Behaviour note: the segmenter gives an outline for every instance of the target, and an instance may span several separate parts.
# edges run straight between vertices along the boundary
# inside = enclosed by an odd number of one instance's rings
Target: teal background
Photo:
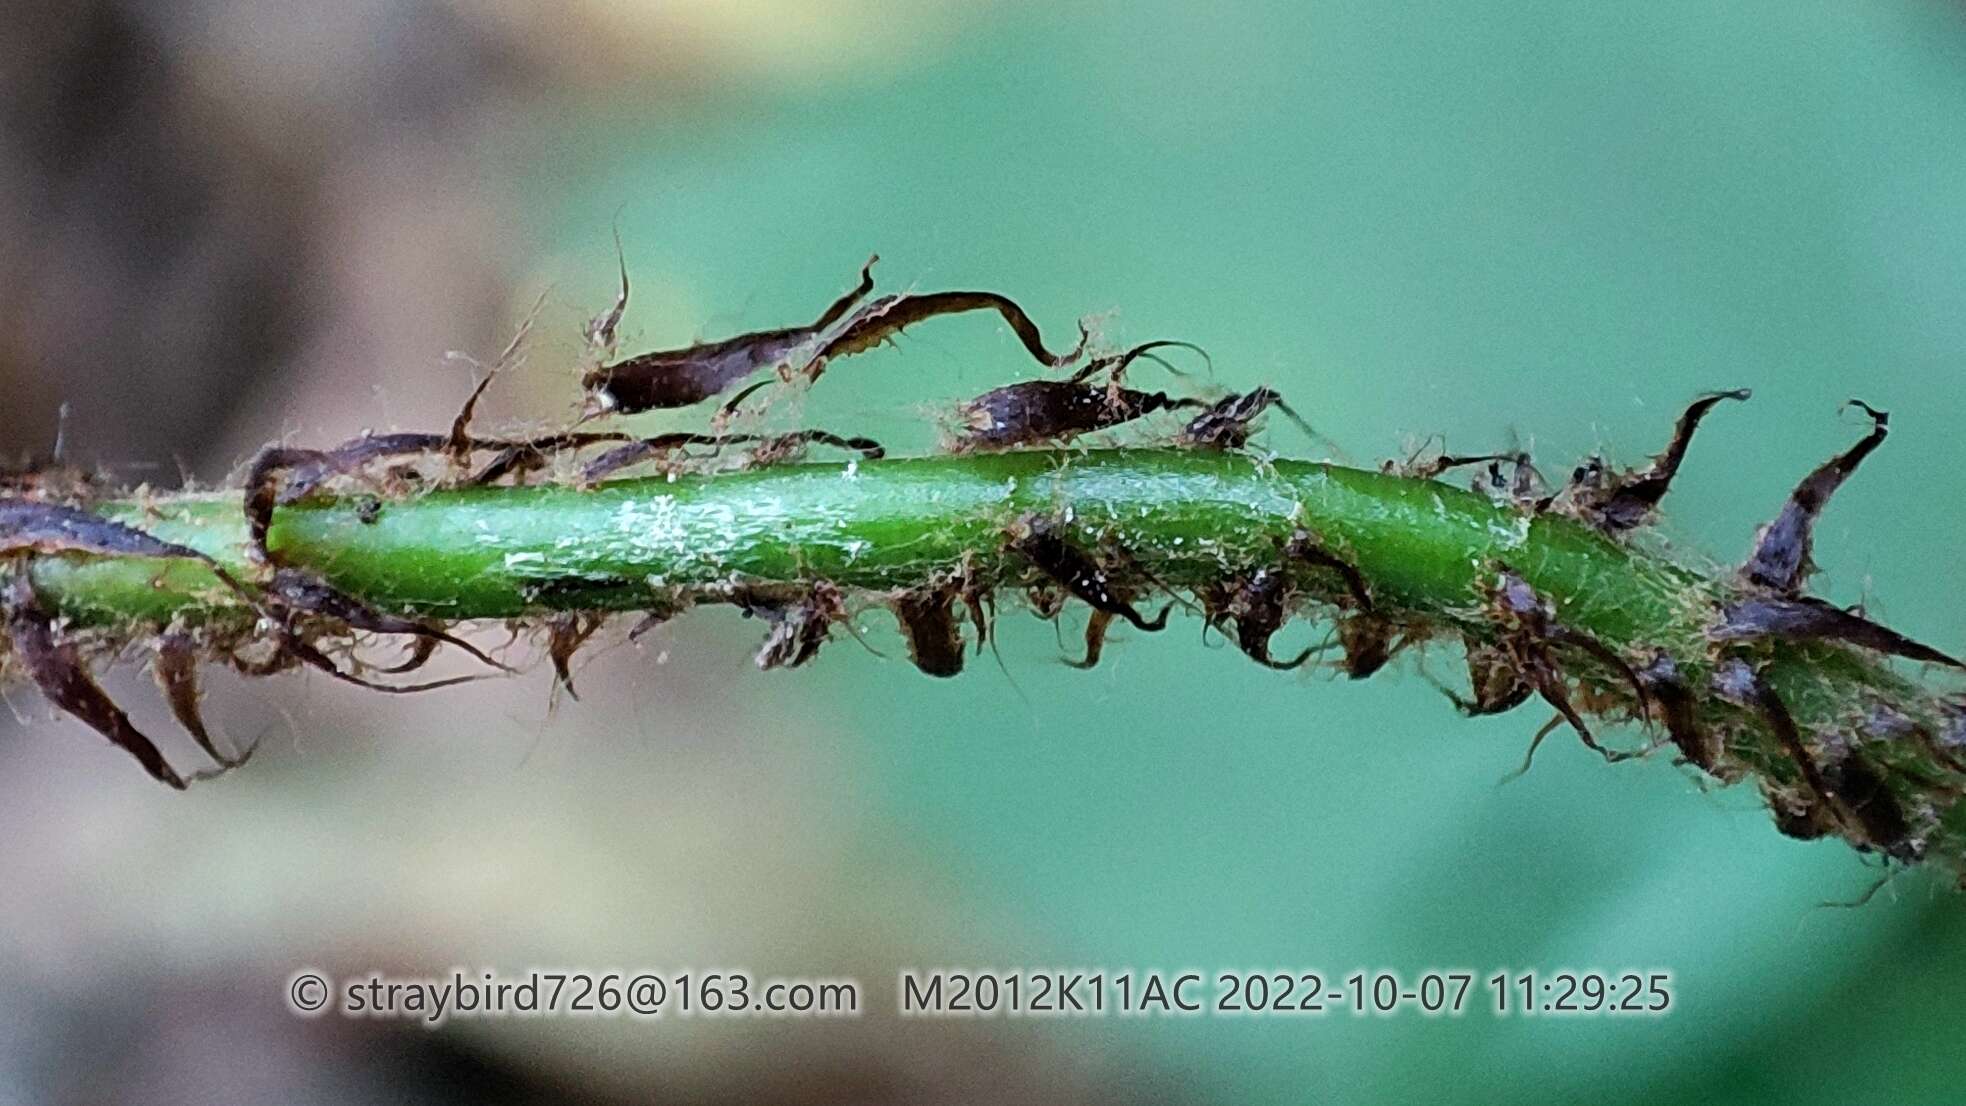
[[[931,64],[854,73],[821,90],[755,88],[646,121],[630,106],[557,140],[594,173],[553,212],[561,249],[593,260],[590,299],[605,300],[604,229],[617,205],[631,261],[689,281],[697,304],[747,304],[745,326],[806,317],[875,248],[890,285],[985,286],[1012,292],[1061,335],[1079,312],[1118,308],[1109,334],[1204,343],[1222,386],[1276,385],[1356,460],[1376,462],[1431,432],[1470,452],[1519,436],[1557,477],[1591,448],[1632,463],[1660,447],[1679,403],[1711,387],[1753,386],[1757,399],[1712,421],[1672,501],[1665,533],[1690,559],[1732,561],[1800,475],[1858,431],[1835,407],[1851,394],[1896,411],[1898,433],[1827,518],[1818,554],[1828,595],[1872,602],[1911,633],[1948,643],[1966,636],[1953,575],[1966,327],[1966,37],[1956,5],[1279,4],[1216,9],[1176,3],[996,10]],[[1704,793],[1661,759],[1609,768],[1572,742],[1554,742],[1527,778],[1496,787],[1541,716],[1462,722],[1414,668],[1457,679],[1446,649],[1364,685],[1272,674],[1195,641],[1192,620],[1161,638],[1128,640],[1089,676],[1063,669],[1049,628],[1005,620],[1006,675],[988,662],[943,685],[839,645],[808,676],[735,678],[754,711],[770,718],[824,712],[860,814],[856,845],[871,868],[895,847],[934,858],[969,909],[1016,919],[1013,931],[930,939],[951,961],[1229,967],[1669,967],[1679,1006],[1664,1020],[1217,1020],[1059,1027],[1176,1068],[1222,1101],[1454,1099],[1827,1102],[1956,1098],[1964,915],[1936,877],[1906,876],[1862,911],[1817,908],[1864,891],[1873,876],[1843,847],[1781,839],[1747,790]],[[1023,372],[1001,328],[968,320],[923,326],[892,350],[835,370],[806,412],[819,423],[909,432],[897,419]],[[654,342],[712,333],[640,300],[630,316]],[[1272,448],[1308,448],[1280,422]]]

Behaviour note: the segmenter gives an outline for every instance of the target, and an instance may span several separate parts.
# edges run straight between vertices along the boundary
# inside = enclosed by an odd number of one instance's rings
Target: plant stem
[[[1071,538],[1087,551],[1117,550],[1166,587],[1190,591],[1277,560],[1280,544],[1301,526],[1359,569],[1378,607],[1415,635],[1493,635],[1482,585],[1504,564],[1556,605],[1558,621],[1632,658],[1663,649],[1689,678],[1703,723],[1726,735],[1729,759],[1777,784],[1793,779],[1792,767],[1761,719],[1703,692],[1716,655],[1704,634],[1729,586],[1553,514],[1531,515],[1445,483],[1323,464],[1160,449],[1005,454],[779,466],[704,476],[615,482],[588,491],[559,485],[438,490],[399,500],[352,496],[280,508],[268,544],[281,562],[313,569],[343,590],[381,608],[449,620],[518,618],[558,610],[635,610],[716,598],[731,583],[792,585],[824,579],[858,594],[901,592],[961,567],[986,588],[1022,586],[1032,568],[1006,546],[1005,529],[1027,512],[1067,519]],[[1943,733],[1949,717],[1939,692],[1848,646],[1766,642],[1753,651],[1806,735],[1860,741],[1900,800],[1928,813],[1933,854],[1966,857],[1966,813],[1954,799],[1958,777],[1924,744],[1860,732],[1881,705],[1929,733]],[[237,599],[198,563],[43,557],[32,566],[38,592],[74,623],[125,638],[173,619],[222,623],[243,613]],[[104,504],[103,513],[211,555],[243,578],[251,575],[238,493],[154,497]],[[1595,670],[1599,713],[1632,712],[1624,684]],[[1334,599],[1343,591],[1337,576],[1305,575],[1311,598]],[[1574,675],[1592,676],[1592,662],[1578,657]]]
[[[1004,528],[1023,513],[1069,511],[1082,540],[1104,538],[1124,547],[1172,586],[1194,586],[1220,578],[1225,570],[1275,558],[1276,543],[1301,524],[1357,563],[1383,604],[1438,615],[1477,605],[1476,569],[1486,561],[1505,561],[1565,605],[1565,618],[1613,641],[1668,623],[1675,598],[1699,578],[1665,562],[1636,555],[1560,518],[1529,518],[1458,487],[1329,465],[1157,450],[1120,450],[1076,454],[1026,453],[781,466],[705,477],[623,481],[584,491],[558,485],[437,491],[402,501],[322,500],[280,509],[268,545],[283,563],[305,565],[376,605],[448,618],[508,618],[557,608],[638,610],[666,588],[705,588],[738,579],[781,581],[822,578],[852,588],[885,589],[920,584],[929,571],[970,558],[988,572],[1015,560],[1004,549]],[[38,562],[35,582],[70,618],[89,623],[168,617],[186,608],[234,603],[199,566],[105,559]],[[102,513],[210,554],[234,572],[250,575],[238,494],[220,493],[109,503]]]

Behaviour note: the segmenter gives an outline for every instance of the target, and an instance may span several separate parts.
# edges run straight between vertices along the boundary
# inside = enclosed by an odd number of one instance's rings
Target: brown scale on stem
[[[90,675],[75,644],[58,638],[53,617],[43,606],[29,578],[23,558],[16,558],[6,572],[4,583],[0,585],[0,608],[15,653],[36,685],[53,705],[88,725],[137,760],[154,779],[181,790],[188,786],[188,779],[171,766],[155,743],[140,731]]]
[[[1406,642],[1398,627],[1390,619],[1378,614],[1361,611],[1340,618],[1334,627],[1344,656],[1343,669],[1349,679],[1358,680],[1369,678],[1383,668]]]
[[[227,754],[220,751],[203,719],[196,643],[188,633],[174,630],[159,635],[152,643],[152,668],[154,677],[175,719],[217,766],[217,771],[226,771],[244,765],[256,750],[251,745],[238,754]]]
[[[476,676],[460,676],[406,685],[378,683],[343,669],[292,624],[279,627],[278,650],[271,659],[259,665],[234,664],[240,672],[250,675],[267,675],[303,664],[342,682],[373,691],[389,694],[413,694],[436,690],[476,681]]]
[[[317,615],[339,622],[353,630],[388,635],[408,635],[457,647],[488,666],[507,672],[512,670],[473,645],[443,630],[416,620],[382,612],[335,588],[314,575],[298,569],[282,568],[274,572],[265,594],[274,606],[290,617],[299,614]]]
[[[972,553],[965,553],[962,561],[955,571],[952,585],[965,607],[970,621],[976,632],[976,652],[980,656],[986,645],[994,648],[992,631],[995,615],[995,593],[977,574]]]
[[[1173,604],[1167,606],[1152,620],[1145,619],[1131,604],[1125,590],[1102,565],[1064,539],[1060,522],[1047,516],[1033,513],[1019,517],[1007,530],[1008,547],[1046,575],[1047,579],[1094,608],[1086,632],[1087,655],[1082,661],[1066,663],[1085,669],[1097,664],[1103,648],[1104,635],[1115,615],[1142,631],[1157,632],[1165,627]],[[1063,599],[1046,614],[1046,605],[1034,602],[1045,617],[1056,616]]]
[[[1703,394],[1687,407],[1681,415],[1667,449],[1642,468],[1620,473],[1610,468],[1601,457],[1594,457],[1575,470],[1570,484],[1561,497],[1570,513],[1585,523],[1607,533],[1615,534],[1635,529],[1653,520],[1684,460],[1701,420],[1718,404],[1725,400],[1746,401],[1752,396],[1747,388]]]
[[[613,231],[619,272],[618,293],[609,308],[591,318],[583,329],[583,334],[589,353],[597,367],[613,357],[617,349],[618,328],[625,315],[630,293],[630,283],[618,226]]]
[[[1519,450],[1514,452],[1482,455],[1459,455],[1441,454],[1425,461],[1389,462],[1382,466],[1382,471],[1422,479],[1437,479],[1456,468],[1487,465],[1470,484],[1472,490],[1522,510],[1538,512],[1548,509],[1555,499],[1544,492],[1544,483],[1528,452]],[[1506,474],[1503,465],[1511,466]]]
[[[634,435],[621,432],[598,432],[567,431],[526,439],[473,439],[472,452],[492,452],[492,459],[461,482],[464,487],[485,487],[504,479],[520,485],[532,474],[547,468],[565,453],[582,451],[599,445],[618,445],[636,440]]]
[[[1804,744],[1799,728],[1781,698],[1751,664],[1741,658],[1732,658],[1722,663],[1714,672],[1713,688],[1724,700],[1757,712],[1767,724],[1808,789],[1812,803],[1827,807],[1834,803],[1835,796],[1814,756]]]
[[[769,626],[765,642],[754,657],[759,669],[796,668],[810,661],[829,638],[833,626],[848,621],[844,592],[838,586],[826,581],[817,581],[797,597],[789,598],[756,589],[742,589],[730,595],[730,602],[738,605],[747,616],[760,618]]]
[[[1463,455],[1441,453],[1423,460],[1419,459],[1431,445],[1430,441],[1422,444],[1419,450],[1404,460],[1391,459],[1381,463],[1380,470],[1388,474],[1426,480],[1438,479],[1454,469],[1492,462],[1497,463],[1520,459],[1525,463],[1528,457],[1526,453]]]
[[[1549,508],[1551,497],[1544,492],[1546,485],[1540,472],[1534,465],[1528,452],[1517,452],[1502,459],[1489,461],[1485,473],[1471,484],[1472,489],[1496,501],[1508,504],[1520,510],[1540,512]],[[1505,476],[1503,469],[1504,463],[1511,467]]]
[[[1518,575],[1503,567],[1489,588],[1490,612],[1500,632],[1496,644],[1506,655],[1517,678],[1529,686],[1575,731],[1586,746],[1613,763],[1639,755],[1611,750],[1598,743],[1571,699],[1566,676],[1552,646],[1580,652],[1625,679],[1634,693],[1639,719],[1650,715],[1650,696],[1645,685],[1628,662],[1596,639],[1558,623],[1554,607]],[[1532,742],[1520,771],[1526,771],[1539,743],[1549,730],[1546,726]]]
[[[1102,658],[1107,635],[1116,616],[1108,611],[1094,609],[1088,616],[1083,637],[1085,652],[1080,660],[1063,660],[1066,666],[1088,671],[1097,666]]]
[[[892,601],[892,606],[906,642],[911,661],[923,674],[944,678],[958,676],[964,665],[964,645],[953,612],[959,593],[954,587],[935,587],[901,595]]]
[[[1784,753],[1802,780],[1804,791],[1801,795],[1789,794],[1771,784],[1764,784],[1779,828],[1785,835],[1810,840],[1835,831],[1841,823],[1856,829],[1856,840],[1868,840],[1862,836],[1861,817],[1845,808],[1837,790],[1804,740],[1799,727],[1778,693],[1749,662],[1740,658],[1729,658],[1715,670],[1711,687],[1723,700],[1755,712],[1775,736]]]
[[[1199,591],[1207,627],[1219,628],[1224,621],[1233,623],[1238,648],[1258,664],[1280,671],[1289,671],[1301,667],[1320,651],[1319,646],[1308,647],[1292,660],[1281,662],[1271,655],[1269,643],[1288,618],[1289,612],[1285,604],[1290,585],[1287,571],[1281,566],[1264,565],[1224,582],[1211,585]]]
[[[1723,606],[1719,623],[1709,631],[1709,638],[1724,643],[1779,637],[1788,640],[1834,640],[1925,663],[1934,663],[1956,668],[1966,668],[1966,663],[1936,649],[1913,640],[1867,618],[1812,597],[1757,596]]]
[[[1810,556],[1815,524],[1832,495],[1888,434],[1889,414],[1851,400],[1874,420],[1871,432],[1851,448],[1817,468],[1799,484],[1774,521],[1760,530],[1755,548],[1738,574],[1749,595],[1721,605],[1717,622],[1708,631],[1709,638],[1722,645],[1769,639],[1838,641],[1885,654],[1962,669],[1966,664],[1946,653],[1909,638],[1862,615],[1800,593],[1803,582],[1814,569]]]
[[[1328,550],[1312,532],[1300,528],[1282,545],[1279,564],[1258,566],[1254,570],[1208,588],[1201,593],[1207,624],[1215,627],[1225,620],[1233,622],[1238,647],[1255,662],[1276,670],[1296,670],[1325,647],[1312,645],[1291,661],[1279,662],[1269,652],[1269,641],[1288,618],[1290,601],[1295,592],[1292,571],[1296,565],[1306,564],[1332,570],[1343,581],[1351,604],[1369,617],[1374,607],[1364,579],[1354,565]]]
[[[1008,530],[1008,547],[1071,594],[1099,611],[1121,617],[1140,630],[1154,632],[1164,628],[1171,607],[1163,609],[1154,620],[1147,620],[1125,599],[1109,573],[1092,558],[1068,542],[1062,534],[1063,525],[1046,515],[1031,513],[1020,517]]]
[[[104,482],[96,473],[51,459],[33,459],[17,464],[0,464],[0,495],[32,501],[78,506],[94,501],[104,493]]]
[[[351,475],[380,460],[425,456],[441,456],[452,470],[465,470],[475,453],[497,449],[515,454],[502,462],[507,467],[517,466],[524,451],[551,448],[552,439],[529,443],[478,439],[469,432],[478,403],[499,374],[519,363],[532,327],[547,297],[541,295],[493,364],[468,393],[445,434],[410,432],[360,436],[326,450],[269,445],[254,458],[245,481],[245,512],[249,521],[251,541],[248,552],[256,564],[273,564],[266,542],[274,508],[303,500],[331,478]]]
[[[653,351],[590,370],[581,381],[587,400],[585,418],[610,413],[626,415],[691,406],[731,390],[759,370],[787,365],[802,349],[811,347],[873,288],[872,267],[879,260],[876,254],[863,265],[857,286],[837,299],[810,325],[757,331],[677,349]],[[612,310],[589,328],[590,342],[609,347],[620,316]],[[626,312],[628,290],[625,264],[617,303],[619,311]]]
[[[950,451],[956,453],[991,452],[1036,445],[1062,445],[1081,435],[1115,427],[1158,411],[1201,405],[1199,401],[1172,398],[1163,392],[1150,393],[1124,388],[1116,390],[1067,381],[1033,380],[994,389],[968,402],[957,412],[961,427]]]
[[[182,559],[200,562],[232,591],[252,603],[254,594],[207,554],[180,544],[165,541],[132,527],[71,506],[18,499],[0,499],[0,556],[77,554],[144,558],[165,560]]]
[[[1518,674],[1516,659],[1510,651],[1490,643],[1465,640],[1465,657],[1472,697],[1465,698],[1449,689],[1442,690],[1464,715],[1474,717],[1504,713],[1522,705],[1534,692],[1534,688]]]
[[[1815,569],[1810,557],[1815,523],[1829,500],[1847,478],[1888,436],[1889,415],[1854,399],[1848,404],[1862,409],[1874,421],[1870,433],[1851,448],[1817,468],[1797,486],[1774,521],[1759,532],[1754,550],[1740,572],[1744,581],[1752,587],[1783,596],[1797,594],[1804,579]]]
[[[1730,782],[1738,776],[1738,772],[1723,765],[1724,747],[1719,735],[1702,726],[1697,716],[1697,705],[1691,690],[1671,657],[1662,650],[1655,652],[1649,663],[1638,671],[1638,677],[1647,690],[1671,741],[1676,746],[1685,762],[1693,764],[1709,775]]]
[[[976,311],[995,311],[1012,330],[1028,354],[1045,368],[1061,368],[1083,356],[1090,334],[1081,323],[1078,345],[1063,353],[1052,353],[1044,344],[1040,330],[1021,306],[1002,294],[982,291],[949,291],[935,293],[884,296],[859,309],[819,350],[802,371],[808,381],[816,381],[832,360],[863,352],[890,341],[907,327],[932,318]]]
[[[270,446],[255,456],[245,480],[244,511],[249,523],[249,557],[262,566],[276,563],[266,544],[275,508],[304,501],[332,479],[357,475],[379,461],[439,457],[456,469],[462,469],[476,452],[495,455],[485,467],[459,481],[464,486],[482,486],[542,468],[561,452],[636,441],[632,435],[618,432],[565,432],[528,439],[457,437],[455,433],[439,434],[408,432],[360,436],[328,449]],[[412,470],[404,466],[393,474],[397,484],[415,478]]]
[[[1253,422],[1268,408],[1275,407],[1292,420],[1307,436],[1316,437],[1315,430],[1275,391],[1267,387],[1260,387],[1245,393],[1232,394],[1209,406],[1191,420],[1176,437],[1176,444],[1186,447],[1228,451],[1240,450],[1246,446],[1251,436]]]
[[[1192,348],[1185,343],[1158,341],[1139,345],[1123,353],[1093,360],[1067,380],[1028,380],[997,388],[978,396],[957,409],[959,428],[951,449],[953,453],[992,452],[1028,446],[1064,444],[1081,435],[1112,428],[1163,410],[1209,407],[1205,402],[1123,387],[1120,382],[1131,363],[1157,349],[1173,346]],[[1102,372],[1109,378],[1102,385],[1088,382]]]
[[[578,486],[592,487],[615,473],[642,464],[659,461],[666,466],[690,447],[706,447],[718,449],[727,444],[739,444],[753,439],[748,435],[726,435],[677,432],[628,441],[609,450],[592,460],[583,467],[577,479]]]
[[[868,437],[839,435],[824,430],[809,429],[779,434],[760,436],[743,460],[746,468],[754,468],[794,462],[803,459],[812,445],[819,445],[859,455],[859,460],[871,461],[885,457],[885,448],[878,442]]]
[[[153,742],[137,729],[87,672],[77,648],[58,637],[52,616],[40,605],[27,569],[34,556],[87,555],[197,561],[250,606],[261,609],[261,599],[206,554],[70,506],[28,500],[0,499],[0,552],[10,563],[3,601],[10,637],[35,682],[52,703],[89,725],[137,759],[153,777],[177,789],[244,762],[218,753],[197,711],[195,672],[188,667],[183,644],[173,633],[159,639],[156,674],[176,717],[219,766],[215,771],[185,776],[171,768]]]
[[[387,675],[398,675],[415,671],[425,666],[434,656],[441,643],[440,639],[424,636],[416,636],[409,642],[409,654],[402,662],[390,666],[375,668],[376,673]]]
[[[572,679],[571,662],[576,653],[605,622],[605,617],[598,613],[560,612],[547,617],[545,624],[548,635],[548,655],[554,671],[557,686],[576,702],[580,698]]]
[[[656,462],[667,472],[685,472],[689,466],[678,462],[694,459],[687,451],[692,447],[709,448],[713,457],[727,445],[750,445],[741,466],[749,469],[799,460],[812,445],[823,445],[858,454],[862,460],[878,460],[886,454],[883,445],[867,437],[844,437],[824,430],[811,429],[771,435],[743,434],[708,434],[678,432],[630,441],[601,455],[583,467],[577,482],[584,487],[592,487],[613,474],[637,465]]]
[[[1876,769],[1853,749],[1824,768],[1824,777],[1837,794],[1849,828],[1855,832],[1847,835],[1858,848],[1878,852],[1905,863],[1915,863],[1923,858],[1924,844],[1914,833],[1901,804]]]

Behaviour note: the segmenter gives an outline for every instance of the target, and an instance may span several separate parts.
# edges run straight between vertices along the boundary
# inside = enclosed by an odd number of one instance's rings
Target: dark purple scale
[[[1193,401],[1175,400],[1164,394],[1065,381],[1031,380],[994,389],[965,404],[960,410],[964,428],[957,447],[962,450],[992,450],[1066,440],[1077,435],[1110,428],[1168,408],[1193,405]]]

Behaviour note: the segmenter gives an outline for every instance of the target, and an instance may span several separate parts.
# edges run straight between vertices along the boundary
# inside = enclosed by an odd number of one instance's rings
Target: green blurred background
[[[494,393],[502,418],[550,425],[572,409],[580,322],[611,297],[616,220],[635,282],[626,344],[641,349],[809,318],[875,249],[886,287],[986,287],[1014,294],[1055,334],[1092,312],[1113,342],[1180,336],[1208,347],[1217,387],[1276,386],[1357,464],[1406,454],[1431,434],[1463,453],[1523,441],[1553,475],[1593,449],[1630,463],[1655,451],[1694,392],[1750,385],[1755,401],[1716,413],[1671,499],[1664,537],[1689,561],[1734,561],[1800,475],[1859,431],[1836,407],[1852,394],[1893,411],[1897,433],[1836,504],[1819,534],[1820,587],[1946,648],[1966,642],[1966,607],[1949,583],[1966,487],[1957,435],[1966,398],[1966,10],[1953,3],[789,4],[358,5],[339,12],[213,0],[170,14],[105,4],[60,23],[20,12],[7,142],[15,150],[0,378],[15,396],[0,447],[43,448],[66,399],[72,451],[139,480],[186,469],[213,480],[270,438],[324,443],[369,426],[440,426],[471,378],[445,349],[493,353],[540,288],[552,287],[529,362]],[[385,704],[308,681],[224,687],[211,708],[235,735],[268,734],[249,769],[183,796],[165,793],[72,722],[10,727],[1,745],[0,1097],[67,1101],[252,1100],[1205,1101],[1958,1101],[1966,910],[1940,877],[1904,875],[1862,910],[1819,908],[1864,892],[1876,875],[1841,844],[1784,840],[1749,790],[1705,792],[1661,756],[1609,768],[1572,741],[1551,741],[1528,776],[1501,787],[1541,715],[1461,721],[1423,675],[1460,679],[1446,649],[1364,683],[1262,671],[1182,619],[1164,636],[1122,635],[1095,672],[1070,672],[1053,628],[1018,613],[1000,623],[1003,659],[942,683],[915,674],[884,614],[864,618],[883,661],[843,640],[796,674],[753,671],[754,622],[702,610],[629,647],[618,631],[582,663],[583,700],[548,712],[546,675]],[[899,1023],[889,1012],[896,969],[945,965],[1238,969],[1671,969],[1677,1006],[1656,1020],[1373,1017]],[[280,992],[293,969],[432,971],[538,965],[691,966],[858,977],[875,998],[861,1021],[473,1022],[441,1030],[288,1018]],[[834,372],[792,418],[922,449],[952,402],[1025,373],[1010,336],[990,320],[933,323]],[[1316,449],[1280,421],[1264,440],[1286,454]]]

